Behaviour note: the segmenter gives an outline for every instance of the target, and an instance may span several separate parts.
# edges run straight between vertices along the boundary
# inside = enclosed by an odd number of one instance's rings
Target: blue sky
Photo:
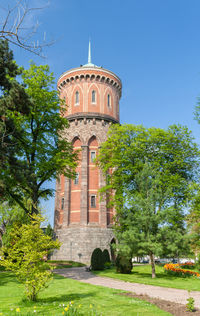
[[[200,127],[194,119],[194,108],[197,103],[197,99],[200,94],[200,21],[199,17],[200,7],[200,0],[120,0],[51,0],[49,4],[44,10],[33,12],[26,22],[28,27],[37,20],[39,21],[38,38],[45,32],[48,40],[55,39],[55,44],[45,49],[46,59],[44,60],[20,49],[13,47],[15,58],[18,64],[27,67],[30,59],[34,60],[37,64],[49,64],[57,80],[61,73],[71,68],[77,67],[87,62],[88,41],[90,36],[92,47],[92,62],[114,72],[121,78],[123,86],[120,108],[121,123],[142,124],[147,127],[152,126],[166,128],[173,123],[187,125],[192,132],[198,143],[200,143]],[[51,223],[53,222],[54,202],[52,198],[45,206]],[[29,0],[29,6],[44,6],[48,1],[38,0]],[[12,1],[2,0],[2,5],[7,3]]]

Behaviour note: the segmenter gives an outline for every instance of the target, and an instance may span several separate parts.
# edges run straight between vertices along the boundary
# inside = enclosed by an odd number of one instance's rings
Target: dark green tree
[[[4,179],[6,172],[8,161],[16,154],[18,150],[18,146],[16,145],[15,138],[19,136],[12,118],[8,116],[8,111],[18,113],[22,115],[29,113],[30,109],[30,103],[29,98],[25,91],[24,86],[15,79],[22,73],[22,69],[17,66],[13,58],[13,53],[9,49],[8,44],[6,40],[0,40],[0,171],[0,197],[1,201],[9,198]],[[9,186],[12,187],[12,183],[10,180]]]
[[[191,195],[191,184],[196,181],[196,176],[199,169],[199,152],[197,146],[194,142],[190,132],[185,127],[177,126],[169,127],[167,131],[156,128],[147,129],[141,126],[125,125],[124,126],[114,125],[110,130],[108,140],[102,145],[98,159],[98,165],[102,168],[107,180],[107,184],[101,191],[112,190],[116,191],[111,201],[116,207],[115,231],[119,242],[117,246],[118,251],[130,258],[131,256],[138,255],[149,254],[152,266],[152,277],[155,277],[155,271],[154,256],[157,255],[177,253],[178,250],[183,251],[182,245],[185,244],[184,213],[185,208]],[[172,242],[173,235],[173,247],[169,246],[169,241]]]

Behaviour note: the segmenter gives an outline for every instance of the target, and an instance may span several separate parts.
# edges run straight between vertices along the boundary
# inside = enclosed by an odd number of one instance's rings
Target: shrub
[[[93,252],[91,258],[91,266],[92,270],[103,270],[104,268],[104,263],[103,259],[102,250],[99,248],[95,248]]]
[[[109,253],[107,249],[104,249],[104,251],[102,253],[104,265],[106,264],[104,263],[110,263],[111,262]]]
[[[118,254],[117,258],[116,259],[116,271],[120,273],[127,274],[131,273],[132,267],[132,258],[127,258],[129,257],[122,256]]]
[[[188,303],[186,305],[187,311],[193,312],[195,310],[194,305],[195,301],[193,297],[189,297],[187,300]]]
[[[7,245],[1,248],[0,256],[2,257],[1,264],[5,269],[10,270],[14,272],[19,282],[24,283],[26,297],[30,300],[35,301],[40,290],[43,288],[47,287],[48,282],[52,279],[52,273],[47,263],[45,263],[43,259],[48,253],[50,251],[53,249],[57,249],[60,247],[60,243],[57,241],[53,241],[50,237],[45,235],[40,227],[42,219],[41,215],[34,215],[30,223],[26,224],[27,223],[20,224],[16,223],[10,231],[10,242],[7,243]]]

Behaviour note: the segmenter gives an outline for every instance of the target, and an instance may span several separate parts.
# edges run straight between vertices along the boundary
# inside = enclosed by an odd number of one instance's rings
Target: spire
[[[89,38],[88,56],[88,63],[82,66],[81,64],[81,67],[98,67],[99,69],[99,67],[93,64],[92,65],[91,56],[91,42]]]
[[[89,39],[88,55],[88,64],[91,64],[91,43]]]

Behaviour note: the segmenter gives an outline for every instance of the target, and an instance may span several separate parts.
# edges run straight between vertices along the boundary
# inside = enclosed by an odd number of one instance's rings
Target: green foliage
[[[189,213],[187,217],[187,222],[189,230],[189,238],[191,249],[192,249],[194,254],[199,253],[200,249],[200,186],[197,184],[192,187],[194,188],[192,198],[192,204],[191,202]]]
[[[2,165],[0,165],[0,173],[2,182],[2,186],[9,200],[11,199],[15,201],[28,213],[29,211],[24,203],[28,198],[32,203],[32,208],[31,213],[38,213],[38,204],[41,198],[47,198],[53,194],[53,190],[44,187],[43,184],[47,181],[54,179],[62,174],[71,179],[75,174],[77,155],[73,150],[72,144],[67,141],[65,136],[68,126],[68,122],[64,116],[64,108],[56,90],[54,90],[54,78],[47,65],[38,66],[31,64],[29,70],[24,70],[21,77],[22,83],[20,86],[13,78],[9,78],[11,86],[15,86],[1,96],[0,101],[0,105],[6,109],[4,115],[8,123],[6,127],[7,131],[4,140],[2,149]],[[18,104],[22,103],[23,98],[27,108],[23,108],[24,104],[19,108]],[[18,101],[18,89],[23,90]],[[14,147],[10,146],[5,146],[5,142],[8,144],[14,144]],[[12,130],[7,128],[12,125]],[[26,97],[22,98],[23,92]],[[8,150],[5,152],[4,147]]]
[[[101,147],[97,163],[103,171],[107,180],[106,186],[102,188],[102,192],[113,190],[116,193],[110,196],[110,203],[116,207],[115,229],[115,233],[119,242],[117,246],[119,254],[126,257],[139,256],[146,254],[150,255],[152,267],[152,277],[155,276],[155,272],[154,255],[162,255],[175,257],[188,252],[188,242],[186,237],[185,220],[184,210],[190,201],[193,190],[193,186],[197,178],[199,167],[199,152],[197,146],[194,142],[190,132],[185,127],[177,126],[172,126],[165,130],[157,128],[145,128],[141,126],[125,125],[120,126],[115,124],[111,128],[109,132],[108,139]]]
[[[10,231],[12,228],[13,223],[19,223],[17,224],[23,223],[27,223],[31,220],[30,219],[29,217],[21,207],[15,203],[3,202],[0,206],[0,237],[1,245],[6,245],[9,243],[10,239]]]
[[[187,304],[186,305],[187,311],[193,312],[195,310],[194,305],[195,301],[193,297],[189,297],[187,300]]]
[[[109,251],[106,249],[104,249],[102,253],[104,265],[106,264],[104,263],[110,263],[111,262],[110,257]]]
[[[103,270],[104,268],[104,261],[102,253],[102,250],[99,248],[95,248],[93,252],[91,258],[91,264],[92,270]]]
[[[18,67],[13,59],[13,53],[9,49],[7,41],[3,40],[0,40],[0,199],[4,201],[11,197],[9,192],[14,185],[9,177],[7,170],[8,164],[14,164],[14,158],[17,153],[18,155],[18,146],[15,142],[16,138],[20,138],[20,134],[18,130],[17,132],[12,118],[8,116],[8,111],[15,111],[21,115],[25,115],[29,112],[30,102],[29,98],[26,93],[23,84],[17,82],[16,77],[22,73],[22,69]]]
[[[130,274],[132,270],[132,258],[129,257],[129,259],[127,256],[123,256],[119,254],[118,254],[115,262],[116,266],[116,271],[119,273],[126,274]]]
[[[49,236],[45,235],[40,227],[42,217],[38,215],[34,215],[31,220],[30,223],[24,224],[15,223],[10,231],[10,239],[6,246],[3,246],[0,254],[2,258],[1,265],[5,267],[6,269],[14,272],[17,278],[25,287],[25,292],[27,299],[35,301],[40,290],[46,287],[48,283],[52,278],[52,274],[51,270],[47,270],[47,265],[42,258],[47,255],[49,251],[53,249],[57,249],[60,247],[60,243],[57,241],[53,241]]]
[[[45,233],[46,235],[51,237],[52,239],[54,235],[54,231],[50,224],[48,222],[47,228],[46,226]]]

